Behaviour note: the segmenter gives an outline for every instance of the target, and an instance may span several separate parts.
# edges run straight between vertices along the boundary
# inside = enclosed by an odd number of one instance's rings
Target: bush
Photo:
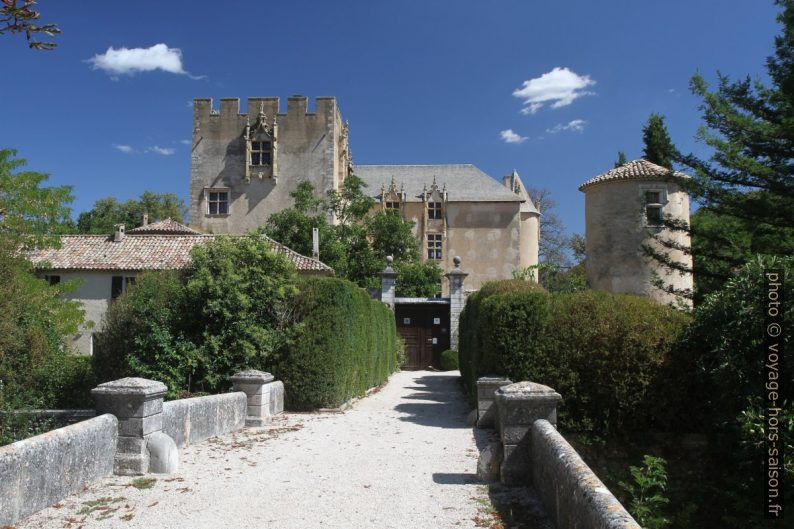
[[[469,297],[461,318],[460,362],[463,378],[473,400],[476,390],[476,378],[489,374],[504,375],[515,381],[529,380],[551,386],[563,396],[559,422],[567,429],[605,435],[629,428],[643,428],[653,415],[654,405],[649,402],[650,388],[670,352],[691,318],[686,315],[639,297],[592,291],[569,293],[547,293],[531,283],[506,281],[486,284],[483,289]]]
[[[349,281],[333,278],[311,278],[299,283],[300,292],[296,300],[296,318],[299,322],[299,336],[286,350],[273,369],[274,375],[285,383],[286,405],[291,409],[308,409],[339,406],[351,397],[362,395],[368,389],[385,381],[396,368],[398,350],[394,314],[382,303],[370,298],[366,292]]]
[[[442,371],[450,371],[459,369],[458,352],[454,350],[446,350],[441,353],[440,366]]]
[[[244,237],[219,237],[208,244],[194,248],[191,265],[181,276],[171,272],[143,273],[135,286],[115,301],[106,314],[103,333],[98,336],[95,366],[100,382],[131,375],[163,381],[168,387],[170,398],[186,391],[222,392],[231,386],[230,379],[235,372],[248,368],[265,369],[273,362],[273,356],[289,342],[293,326],[290,303],[295,291],[295,269],[286,258],[272,251],[267,240],[259,236]]]

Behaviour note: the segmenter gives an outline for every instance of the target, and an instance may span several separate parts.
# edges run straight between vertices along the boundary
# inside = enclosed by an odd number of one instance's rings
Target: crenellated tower
[[[270,215],[292,205],[291,194],[303,180],[313,184],[317,197],[324,197],[329,190],[339,190],[343,181],[352,172],[352,156],[349,145],[347,124],[343,120],[334,97],[316,97],[314,112],[309,112],[307,96],[288,97],[286,113],[280,112],[280,102],[278,97],[248,97],[246,113],[240,113],[240,101],[236,98],[221,99],[219,111],[214,109],[212,99],[194,99],[190,199],[190,226],[211,233],[245,233],[264,225]]]

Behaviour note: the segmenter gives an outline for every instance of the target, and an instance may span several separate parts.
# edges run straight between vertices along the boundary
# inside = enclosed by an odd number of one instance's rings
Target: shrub
[[[639,297],[592,291],[569,293],[547,293],[529,283],[507,281],[487,284],[482,290],[470,297],[461,316],[461,339],[460,352],[461,372],[470,394],[474,398],[477,377],[489,374],[504,375],[515,381],[530,380],[551,386],[564,397],[560,410],[560,423],[568,429],[605,435],[625,428],[642,427],[651,416],[653,408],[648,401],[650,387],[668,355],[689,321],[689,316]]]
[[[443,371],[450,371],[459,369],[458,356],[458,352],[454,350],[446,350],[441,353],[440,366]]]
[[[337,406],[354,396],[362,395],[366,390],[383,382],[396,368],[398,347],[393,313],[381,302],[371,299],[367,293],[349,281],[333,278],[311,278],[299,283],[300,292],[296,300],[296,318],[299,322],[299,335],[273,367],[274,374],[284,382],[288,408],[294,409],[308,409]]]

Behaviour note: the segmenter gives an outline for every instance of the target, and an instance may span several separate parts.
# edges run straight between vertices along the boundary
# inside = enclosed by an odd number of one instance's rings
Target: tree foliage
[[[540,262],[552,265],[561,268],[568,268],[571,264],[569,256],[570,242],[563,222],[557,214],[556,209],[557,203],[553,198],[549,189],[544,188],[528,187],[527,191],[536,207],[540,211],[542,216],[540,222],[539,258]]]
[[[151,222],[168,218],[182,222],[187,213],[187,209],[182,199],[172,193],[164,193],[160,194],[145,190],[137,200],[128,200],[120,203],[115,197],[108,197],[97,200],[91,210],[79,214],[77,222],[77,229],[78,233],[95,234],[105,234],[112,233],[116,224],[123,224],[129,229],[142,225],[143,214],[147,214]]]
[[[664,122],[664,117],[656,113],[652,113],[643,129],[643,134],[644,148],[643,155],[644,159],[658,165],[671,169],[676,150],[672,142]]]
[[[629,161],[628,160],[624,151],[619,151],[618,153],[618,157],[614,165],[615,168],[619,167],[627,163]]]
[[[53,50],[57,44],[53,42],[46,42],[38,40],[39,36],[52,37],[62,32],[56,24],[49,23],[41,25],[37,22],[41,15],[40,11],[34,7],[38,3],[34,0],[1,0],[0,5],[0,35],[9,34],[24,33],[28,42],[29,48],[40,50]]]
[[[365,193],[366,184],[355,175],[347,177],[340,192],[330,191],[325,200],[317,199],[310,182],[302,182],[292,194],[295,205],[270,216],[264,230],[268,236],[305,255],[312,255],[312,228],[318,228],[321,260],[335,270],[337,276],[347,279],[362,287],[378,287],[387,256],[391,255],[395,261],[395,269],[398,273],[397,286],[399,295],[434,296],[440,291],[441,270],[434,263],[422,261],[418,242],[412,232],[413,223],[405,220],[395,211],[372,211],[375,201]],[[330,223],[329,218],[336,219],[335,223]]]
[[[73,200],[70,187],[40,187],[48,178],[47,174],[31,171],[18,171],[17,169],[25,165],[27,160],[15,157],[17,152],[12,149],[0,149],[0,250],[7,251],[23,248],[30,248],[57,244],[57,234],[61,233],[69,220],[70,210],[67,205]]]

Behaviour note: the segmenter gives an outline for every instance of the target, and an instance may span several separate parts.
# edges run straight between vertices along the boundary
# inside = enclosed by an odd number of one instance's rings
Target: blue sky
[[[730,76],[765,78],[764,59],[772,52],[777,10],[771,0],[559,1],[499,0],[488,2],[464,0],[340,1],[64,1],[39,0],[43,22],[56,22],[62,29],[55,52],[28,51],[23,37],[0,36],[0,60],[5,66],[1,87],[0,147],[16,148],[30,169],[50,173],[52,185],[74,185],[74,213],[89,209],[99,197],[135,198],[146,190],[175,193],[187,200],[190,166],[191,100],[196,97],[222,97],[281,96],[284,108],[288,95],[335,96],[351,128],[351,145],[357,164],[473,163],[497,179],[516,168],[527,186],[549,188],[569,232],[584,232],[584,197],[576,188],[585,180],[611,168],[619,149],[632,159],[642,156],[641,129],[651,111],[664,114],[673,140],[681,150],[708,153],[693,138],[700,123],[699,100],[689,93],[688,81],[697,70],[713,83],[718,71]]]

